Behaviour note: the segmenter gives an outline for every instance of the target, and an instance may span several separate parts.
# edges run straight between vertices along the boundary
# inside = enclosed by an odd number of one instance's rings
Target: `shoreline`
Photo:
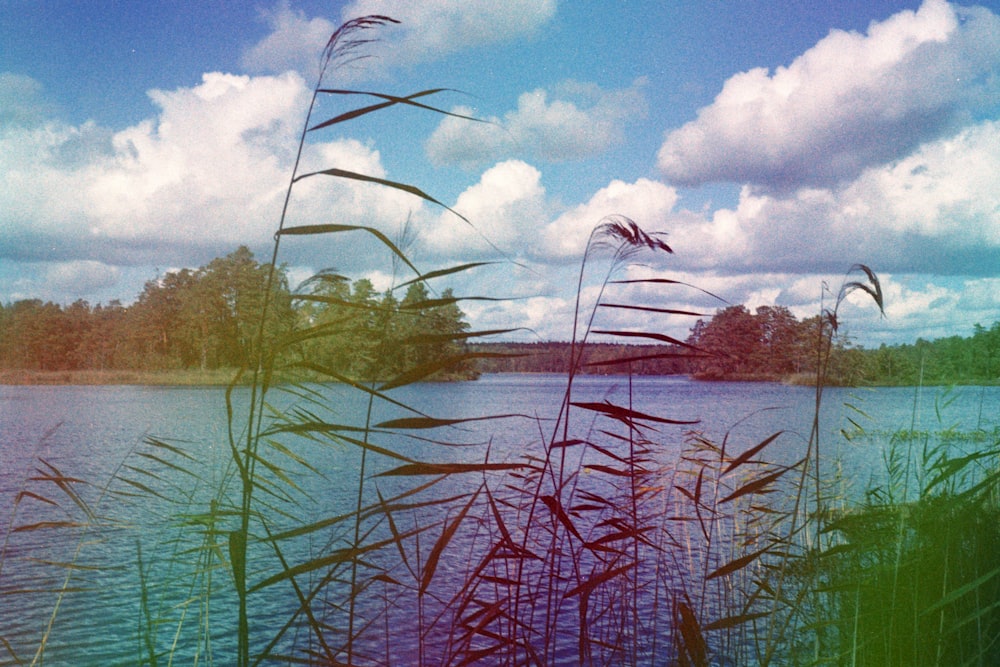
[[[229,386],[236,374],[236,369],[197,370],[189,369],[181,369],[157,371],[135,370],[85,370],[47,371],[6,369],[0,371],[0,385],[19,386],[95,386],[108,385],[163,386]]]
[[[237,369],[216,369],[212,370],[184,369],[150,371],[146,370],[81,370],[47,371],[12,369],[0,369],[0,386],[105,386],[120,385],[143,386],[187,386],[224,387],[229,386],[237,373]],[[813,386],[814,377],[810,375],[807,382],[804,375],[785,377],[765,376],[717,377],[700,377],[696,375],[687,377],[700,382],[763,382],[802,386]],[[996,383],[972,384],[958,382],[926,384],[922,386],[996,386]],[[913,385],[891,384],[874,382],[855,386],[864,387],[888,387]],[[454,382],[475,381],[475,378],[450,378],[435,381]],[[596,376],[623,376],[626,374],[592,374]],[[249,384],[247,376],[240,384]]]

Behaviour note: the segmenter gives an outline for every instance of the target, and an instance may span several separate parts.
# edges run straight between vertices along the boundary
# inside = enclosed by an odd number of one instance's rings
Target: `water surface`
[[[186,546],[150,533],[149,526],[179,526],[178,514],[206,511],[220,486],[234,483],[223,390],[215,388],[0,386],[0,526],[5,544],[0,577],[0,633],[23,660],[30,660],[57,609],[46,655],[48,664],[134,664],[142,651],[139,622],[142,617],[139,557],[147,564]],[[656,437],[665,460],[673,460],[693,430],[740,452],[776,432],[784,432],[768,450],[769,458],[790,463],[803,456],[813,422],[814,390],[768,383],[701,383],[678,377],[581,377],[575,382],[575,402],[610,402],[693,425],[659,425]],[[373,440],[416,460],[461,461],[513,461],[553,438],[566,381],[561,375],[488,375],[476,382],[419,384],[393,392],[393,397],[435,417],[459,419],[504,414],[497,421],[470,421],[453,428],[422,431],[416,439],[378,435]],[[823,466],[857,494],[884,482],[886,449],[900,430],[934,433],[996,432],[1000,410],[1000,388],[962,388],[950,390],[904,388],[826,389],[819,425]],[[311,499],[317,517],[350,508],[357,490],[358,450],[292,438],[286,443],[316,466],[316,471],[295,478]],[[364,398],[339,386],[315,387],[316,395],[273,393],[271,399],[281,409],[303,408],[328,420],[363,426],[367,407]],[[180,655],[212,655],[218,664],[229,664],[234,649],[230,632],[219,632],[210,645],[187,645],[182,632]],[[196,592],[183,590],[191,581],[180,579],[174,584],[189,623],[204,622]],[[211,608],[217,622],[232,613],[233,600],[220,569],[212,586],[220,591]],[[287,603],[263,596],[254,608],[254,622],[263,625],[287,612]],[[142,496],[141,486],[120,483],[123,477],[152,488],[166,480],[169,499],[111,496],[113,490]],[[571,420],[577,438],[603,427],[593,413],[577,410]],[[43,521],[83,523],[85,506],[102,530],[62,526],[14,531]],[[194,463],[146,445],[147,437],[161,438],[190,454]],[[437,493],[462,493],[481,480],[458,477],[443,482]],[[375,405],[371,423],[413,415],[394,406]],[[239,388],[234,396],[237,445],[242,432],[247,390]],[[328,545],[315,534],[298,545],[304,555],[322,553]],[[372,455],[366,462],[372,475],[401,462]],[[409,481],[381,477],[377,487],[389,495]],[[155,457],[193,468],[194,476],[159,464]],[[982,441],[957,438],[955,448],[975,449]],[[157,642],[169,647],[175,628],[164,628]],[[67,583],[85,589],[62,597],[55,593]],[[56,568],[43,561],[74,562],[77,569]],[[461,446],[442,448],[429,441],[445,439]],[[68,492],[53,482],[57,472],[75,481],[61,480]],[[15,499],[26,490],[38,495],[21,497],[15,516]],[[0,647],[0,665],[11,659]]]

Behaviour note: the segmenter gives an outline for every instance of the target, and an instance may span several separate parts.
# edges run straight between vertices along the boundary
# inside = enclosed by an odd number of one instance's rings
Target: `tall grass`
[[[797,461],[778,463],[770,451],[794,435],[780,431],[752,443],[729,433],[716,442],[697,423],[639,409],[628,356],[599,362],[618,366],[628,386],[621,401],[581,399],[576,383],[592,336],[670,343],[663,355],[705,353],[663,333],[658,318],[698,315],[630,301],[624,292],[638,283],[647,291],[694,288],[660,275],[624,280],[616,277],[631,260],[672,251],[662,238],[622,216],[611,216],[598,223],[582,254],[567,376],[557,415],[433,415],[400,401],[397,390],[475,357],[465,351],[393,372],[380,362],[407,348],[470,340],[504,330],[403,338],[379,306],[361,306],[355,314],[383,324],[373,353],[357,376],[309,357],[307,344],[335,339],[348,329],[341,320],[312,324],[268,340],[262,322],[244,368],[226,391],[226,465],[198,460],[184,444],[149,437],[91,497],[77,490],[86,483],[41,458],[15,501],[58,513],[58,519],[11,520],[0,559],[1,577],[9,539],[50,530],[78,536],[74,550],[46,564],[64,575],[45,589],[56,597],[51,628],[64,595],[96,590],[101,570],[115,566],[82,558],[95,535],[110,537],[128,524],[129,511],[103,512],[106,498],[129,508],[154,500],[165,515],[136,515],[144,533],[133,542],[137,590],[117,592],[135,607],[134,654],[123,658],[137,664],[491,665],[832,664],[840,665],[995,664],[1000,633],[997,443],[956,455],[943,440],[895,440],[886,455],[888,482],[859,505],[842,496],[823,475],[820,413],[841,302],[859,290],[883,307],[881,287],[872,269],[859,265],[849,274],[817,326],[814,416]],[[383,15],[346,22],[329,39],[298,147],[300,157],[308,135],[402,105],[445,114],[425,101],[445,91],[433,88],[402,96],[340,89],[328,83],[340,67],[365,56],[373,31],[395,22]],[[351,171],[342,165],[303,174],[295,161],[269,265],[278,267],[281,244],[366,235],[379,241],[397,290],[477,269],[475,262],[422,272],[399,242],[373,227],[345,222],[287,227],[299,182],[326,177],[400,191],[437,207],[443,204],[415,186]],[[470,442],[464,427],[484,424],[498,433],[509,419],[532,420],[538,436],[512,453],[497,454],[490,442]],[[602,315],[614,309],[642,312],[650,325],[642,331],[601,327]],[[372,101],[319,122],[311,117],[321,96]],[[294,296],[321,306],[345,304],[315,286],[335,275],[324,271]],[[46,628],[32,660],[3,640],[11,664],[42,664],[50,634]],[[431,291],[425,307],[455,302]],[[596,285],[594,305],[582,303],[588,285]],[[330,474],[332,460],[357,477]],[[275,386],[298,373],[302,381]]]

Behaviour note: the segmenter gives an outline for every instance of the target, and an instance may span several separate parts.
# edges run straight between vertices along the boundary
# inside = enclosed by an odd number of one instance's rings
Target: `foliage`
[[[270,265],[258,263],[245,245],[201,267],[168,272],[156,280],[148,281],[134,304],[126,307],[117,302],[93,307],[81,300],[66,308],[37,300],[19,301],[8,307],[0,306],[0,368],[11,370],[50,371],[156,371],[186,369],[211,370],[240,368],[260,354],[252,348],[261,318]],[[401,340],[439,335],[415,352],[423,364],[460,351],[462,346],[451,338],[469,329],[463,314],[449,289],[433,301],[422,282],[411,285],[402,304],[388,291],[378,296],[369,280],[360,278],[351,285],[349,279],[326,272],[307,283],[308,294],[292,296],[283,269],[277,268],[264,327],[264,342],[280,339],[297,327],[321,324],[343,328],[340,337],[309,341],[286,351],[286,357],[309,357],[347,370],[347,376],[363,377],[363,359],[371,359],[382,325],[361,312],[377,310],[391,320],[392,334]],[[473,377],[467,364],[453,373],[452,377]],[[400,372],[405,359],[390,365],[389,373]]]
[[[866,350],[864,356],[866,374],[879,384],[902,385],[996,384],[1000,378],[1000,322],[994,322],[989,328],[976,324],[970,337],[953,336],[929,341],[920,338],[915,343],[889,346],[883,345],[874,350]]]
[[[753,314],[743,305],[734,305],[719,309],[710,319],[697,321],[686,341],[709,353],[702,357],[693,358],[685,372],[704,380],[791,380],[811,384],[816,373],[815,343],[821,324],[817,315],[800,321],[785,307],[762,306]],[[831,352],[825,382],[834,386],[883,385],[903,385],[994,384],[1000,376],[1000,321],[987,329],[977,324],[971,337],[954,336],[933,341],[919,340],[912,344],[884,345],[872,350],[852,345],[842,337],[837,338]],[[822,326],[830,327],[828,319]]]
[[[761,306],[754,315],[743,305],[723,307],[708,321],[699,319],[695,324],[687,341],[708,353],[694,363],[693,374],[702,379],[775,378],[815,370],[815,355],[813,349],[818,318],[799,322],[786,307]]]
[[[264,289],[272,267],[259,264],[245,245],[223,258],[217,258],[197,269],[173,271],[147,283],[134,304],[126,307],[117,302],[93,307],[81,300],[66,308],[36,300],[21,301],[0,309],[0,367],[35,370],[96,370],[129,369],[146,370],[188,368],[210,369],[239,367],[256,353],[252,348],[253,333],[263,314]],[[291,327],[294,319],[283,270],[278,269],[266,322],[268,334],[274,338]]]

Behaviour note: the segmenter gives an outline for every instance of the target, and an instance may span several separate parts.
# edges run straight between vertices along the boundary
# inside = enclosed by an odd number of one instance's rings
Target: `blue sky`
[[[400,109],[310,137],[304,160],[309,169],[337,166],[416,184],[469,218],[476,231],[442,210],[383,188],[315,179],[301,182],[292,199],[290,224],[337,222],[373,225],[398,238],[408,220],[407,249],[423,271],[471,260],[498,260],[494,266],[443,282],[461,294],[511,297],[503,302],[468,302],[466,311],[477,328],[519,327],[522,338],[567,339],[576,271],[590,230],[606,215],[628,215],[649,231],[663,231],[675,253],[621,271],[620,277],[666,276],[694,284],[737,304],[787,306],[801,318],[818,312],[824,283],[835,289],[852,263],[863,262],[880,274],[887,299],[886,319],[859,298],[843,307],[849,333],[865,345],[971,333],[973,324],[1000,321],[1000,14],[997,3],[966,7],[941,0],[819,3],[592,0],[273,2],[250,3],[3,0],[0,14],[0,302],[35,297],[59,302],[133,300],[147,280],[172,269],[198,266],[245,243],[264,259],[269,249],[323,44],[340,21],[364,14],[385,13],[403,21],[370,47],[371,58],[334,72],[326,84],[397,93],[447,86],[435,104],[492,121],[478,124]],[[359,237],[346,244],[312,239],[284,243],[281,257],[296,279],[328,266],[387,288],[394,281],[387,256]],[[722,304],[695,290],[640,291],[635,286],[616,298],[710,313]],[[693,322],[677,318],[652,322],[608,311],[606,325],[659,329],[682,337]],[[324,99],[319,114],[337,113],[336,101]]]

